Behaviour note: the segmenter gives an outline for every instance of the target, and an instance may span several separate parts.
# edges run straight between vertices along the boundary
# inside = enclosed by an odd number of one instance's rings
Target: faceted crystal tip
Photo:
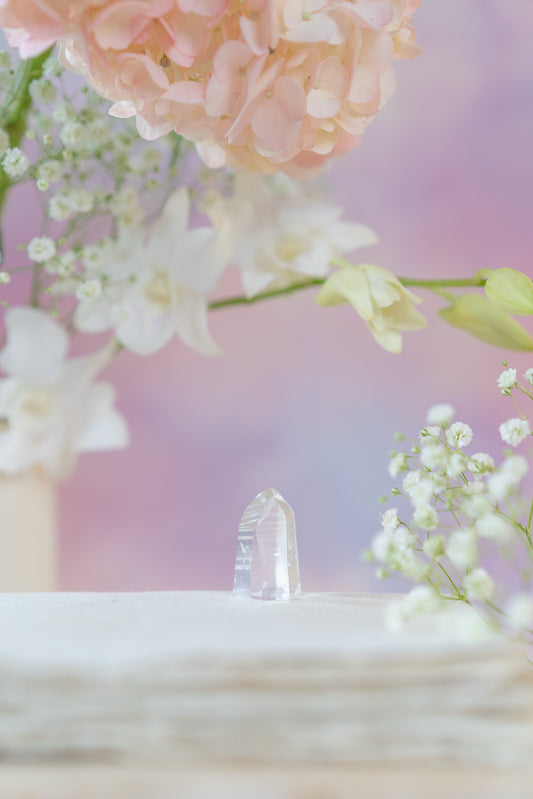
[[[234,594],[243,597],[267,600],[287,600],[297,597],[301,592],[294,512],[284,498],[274,488],[268,488],[256,496],[244,511],[239,527],[234,582]]]

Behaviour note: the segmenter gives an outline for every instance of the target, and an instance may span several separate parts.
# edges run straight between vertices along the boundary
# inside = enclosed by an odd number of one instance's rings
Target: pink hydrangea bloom
[[[197,0],[0,0],[0,23],[6,27],[11,43],[19,46],[24,56],[36,54],[55,40],[62,42],[63,62],[86,75],[98,92],[115,102],[110,112],[118,116],[135,116],[140,134],[149,140],[174,131],[197,143],[200,154],[211,167],[228,163],[264,173],[282,171],[295,177],[316,174],[329,159],[357,146],[366,127],[395,90],[393,59],[414,57],[418,52],[410,18],[422,0]]]

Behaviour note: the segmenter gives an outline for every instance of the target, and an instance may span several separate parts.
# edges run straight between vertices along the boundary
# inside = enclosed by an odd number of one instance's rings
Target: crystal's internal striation
[[[257,495],[244,511],[239,527],[234,582],[234,595],[265,600],[287,600],[298,596],[301,592],[294,512],[288,503],[275,489],[269,488]]]

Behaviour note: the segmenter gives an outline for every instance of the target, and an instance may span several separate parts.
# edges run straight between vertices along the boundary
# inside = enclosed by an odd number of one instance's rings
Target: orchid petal
[[[26,307],[19,307],[8,310],[5,320],[7,332],[7,343],[0,356],[0,365],[6,373],[23,381],[35,385],[47,385],[57,379],[68,350],[68,336],[65,330],[42,310]]]

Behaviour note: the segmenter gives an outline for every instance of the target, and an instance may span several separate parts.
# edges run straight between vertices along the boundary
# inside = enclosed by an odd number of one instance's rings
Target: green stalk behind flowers
[[[0,125],[9,136],[10,147],[18,147],[26,131],[27,119],[32,103],[30,88],[31,83],[42,76],[44,64],[50,55],[52,47],[42,54],[32,59],[20,62],[16,78],[16,83],[12,94],[5,105],[0,110]],[[5,173],[0,171],[0,215],[3,208],[11,182]],[[0,261],[3,253],[0,250]]]

